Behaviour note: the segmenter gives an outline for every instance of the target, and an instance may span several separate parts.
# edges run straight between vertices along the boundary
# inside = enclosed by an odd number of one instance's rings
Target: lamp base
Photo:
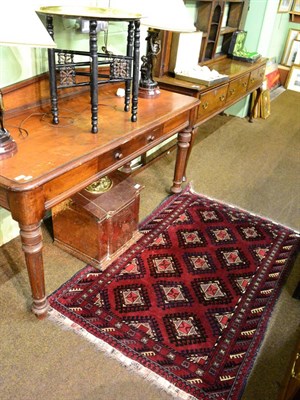
[[[160,51],[159,29],[148,28],[148,34],[146,38],[147,44],[146,55],[141,58],[142,62],[141,69],[140,68],[141,74],[139,85],[139,97],[149,99],[158,97],[160,93],[160,88],[159,90],[158,84],[153,78],[152,72],[155,60]]]
[[[148,87],[150,88],[139,87],[139,97],[144,98],[155,98],[159,96],[160,94],[160,90],[158,86],[154,87]]]
[[[1,160],[12,157],[13,155],[17,153],[17,145],[16,143],[10,135],[8,131],[4,128],[5,129],[0,129],[0,160]]]

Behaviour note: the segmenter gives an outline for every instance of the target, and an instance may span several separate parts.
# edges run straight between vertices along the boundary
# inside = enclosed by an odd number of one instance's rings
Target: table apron
[[[123,166],[134,159],[138,157],[170,137],[182,130],[186,128],[189,124],[187,119],[187,121],[169,131],[168,135],[159,136],[156,140],[153,136],[145,138],[147,142],[143,147],[139,147],[135,149],[128,150],[126,144],[119,146],[112,151],[101,155],[94,159],[90,160],[76,168],[50,181],[43,185],[45,204],[45,210],[51,209],[55,205],[59,203],[87,186],[91,183],[100,178]],[[155,135],[156,129],[152,130],[152,134]]]

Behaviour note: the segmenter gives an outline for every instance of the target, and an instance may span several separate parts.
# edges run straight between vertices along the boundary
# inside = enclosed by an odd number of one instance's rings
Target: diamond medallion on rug
[[[171,196],[140,225],[141,237],[103,272],[88,265],[49,297],[51,307],[50,316],[62,321],[94,342],[125,364],[149,379],[157,382],[177,399],[231,400],[240,398],[265,331],[267,323],[299,245],[299,234],[287,228],[241,210],[207,198],[196,193],[188,186],[181,194]]]

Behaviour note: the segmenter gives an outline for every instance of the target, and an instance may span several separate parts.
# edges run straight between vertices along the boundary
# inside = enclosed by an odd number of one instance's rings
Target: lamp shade
[[[146,6],[142,13],[146,17],[141,19],[141,23],[152,28],[163,30],[178,32],[194,32],[196,29],[194,25],[194,22],[185,5],[182,0],[153,0],[146,2]]]
[[[11,0],[1,7],[0,38],[0,45],[8,46],[25,45],[33,47],[43,47],[50,48],[57,47],[36,13],[26,2],[19,2]],[[4,113],[1,90],[0,93],[0,161],[14,156],[18,150],[17,144],[8,131],[4,126]]]
[[[1,8],[0,39],[0,44],[5,46],[26,45],[33,47],[39,47],[52,48],[57,46],[54,42],[36,13],[25,1],[23,2],[14,2],[7,4]]]
[[[140,13],[142,15],[141,24],[161,30],[165,30],[177,32],[193,32],[196,30],[193,18],[189,13],[187,8],[182,0],[110,0],[110,6],[121,9],[125,8],[131,11]]]

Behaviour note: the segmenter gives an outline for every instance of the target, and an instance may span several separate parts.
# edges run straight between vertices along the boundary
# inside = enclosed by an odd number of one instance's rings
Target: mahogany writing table
[[[18,145],[18,152],[14,157],[0,161],[0,205],[11,212],[13,219],[19,223],[22,246],[25,256],[32,293],[33,301],[32,311],[40,318],[46,316],[48,306],[44,278],[44,268],[42,250],[43,246],[41,223],[46,211],[101,177],[119,168],[171,136],[178,132],[178,149],[176,159],[173,184],[170,190],[174,193],[179,193],[187,160],[187,156],[199,100],[193,97],[162,90],[160,96],[155,99],[139,99],[139,114],[136,122],[131,122],[130,113],[124,111],[124,100],[115,95],[116,87],[110,85],[99,92],[99,109],[100,129],[98,134],[90,134],[90,102],[89,91],[60,101],[61,121],[59,125],[52,125],[50,107],[27,110],[5,121]],[[12,126],[22,126],[23,137],[19,137],[18,129]]]

